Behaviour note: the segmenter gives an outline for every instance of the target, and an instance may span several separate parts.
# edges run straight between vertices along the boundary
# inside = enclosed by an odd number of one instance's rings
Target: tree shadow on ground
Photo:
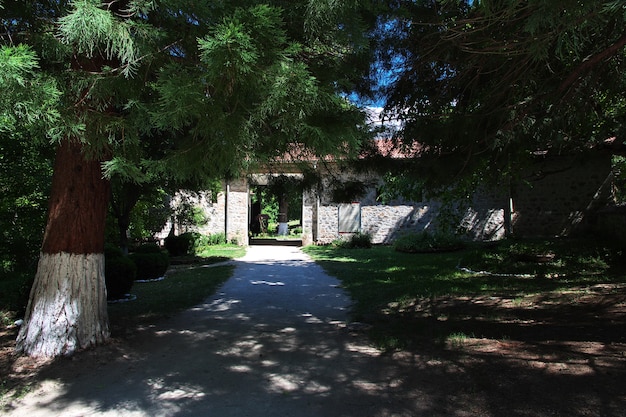
[[[92,413],[99,415],[197,416],[479,416],[623,416],[626,409],[626,345],[623,338],[624,320],[623,307],[614,312],[615,303],[593,305],[597,316],[587,316],[570,305],[550,304],[549,300],[534,299],[535,309],[522,309],[524,300],[441,299],[388,315],[386,325],[390,330],[398,326],[420,335],[408,351],[383,352],[373,347],[362,333],[351,332],[345,324],[349,301],[334,280],[324,276],[314,263],[286,259],[279,262],[250,262],[208,302],[166,321],[139,328],[133,336],[121,342],[58,361],[40,373],[40,381],[60,381],[60,389],[44,390],[28,402],[13,404],[29,416]],[[459,341],[441,336],[453,333],[471,335]],[[576,323],[571,316],[573,307],[575,315],[587,317],[590,322]],[[609,325],[608,329],[599,329],[601,322]]]

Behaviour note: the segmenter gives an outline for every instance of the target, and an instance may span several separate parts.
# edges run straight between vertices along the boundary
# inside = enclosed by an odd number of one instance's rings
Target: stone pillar
[[[307,191],[304,191],[302,199],[302,244],[306,246],[314,243],[317,238],[316,228],[317,208],[317,193],[311,189]]]
[[[224,223],[226,228],[226,237],[229,242],[235,241],[240,245],[248,246],[249,242],[248,232],[249,212],[249,187],[246,178],[242,179],[230,180],[225,183],[225,194],[226,218]]]

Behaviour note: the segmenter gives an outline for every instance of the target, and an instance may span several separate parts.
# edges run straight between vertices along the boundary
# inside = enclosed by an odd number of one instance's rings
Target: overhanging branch
[[[568,77],[559,87],[558,91],[566,97],[569,93],[563,94],[571,87],[579,81],[581,77],[595,67],[601,62],[614,55],[626,45],[626,33],[624,33],[617,41],[602,51],[585,59]]]

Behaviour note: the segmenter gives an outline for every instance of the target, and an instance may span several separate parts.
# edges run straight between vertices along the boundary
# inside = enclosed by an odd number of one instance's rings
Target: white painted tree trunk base
[[[49,254],[41,253],[40,259],[23,325],[18,335],[16,350],[30,356],[53,357],[63,355],[70,355],[75,352],[105,342],[110,336],[108,321],[106,293],[104,277],[104,254],[73,254],[63,253]]]

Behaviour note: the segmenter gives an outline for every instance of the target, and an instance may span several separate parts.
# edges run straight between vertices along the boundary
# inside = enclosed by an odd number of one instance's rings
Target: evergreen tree
[[[46,132],[39,131],[40,140],[56,140],[56,154],[47,222],[38,267],[23,327],[18,334],[17,350],[33,356],[63,356],[106,341],[109,336],[104,283],[104,229],[110,186],[108,178],[115,176],[141,184],[145,176],[187,180],[234,176],[253,165],[280,156],[295,143],[311,155],[352,151],[360,140],[363,114],[341,96],[355,85],[354,76],[367,65],[367,40],[361,35],[366,24],[372,20],[360,2],[342,4],[321,1],[269,2],[191,2],[184,0],[126,0],[24,1],[4,0],[2,44],[11,55],[21,50],[31,54],[26,72],[55,87],[55,94],[35,94],[34,87],[15,79],[17,93],[3,101],[3,121],[20,94],[59,102],[38,114],[55,123]],[[10,72],[18,75],[25,69]]]
[[[606,139],[614,137],[623,143],[625,111],[624,92],[626,88],[624,49],[626,44],[624,0],[607,0],[590,2],[537,0],[512,1],[490,0],[466,0],[444,1],[421,0],[393,2],[379,28],[379,62],[390,80],[383,92],[386,98],[386,117],[400,120],[403,126],[399,135],[406,142],[420,142],[420,163],[411,168],[428,181],[448,182],[452,178],[475,175],[499,180],[527,162],[529,155],[536,151],[582,153],[603,145]]]

